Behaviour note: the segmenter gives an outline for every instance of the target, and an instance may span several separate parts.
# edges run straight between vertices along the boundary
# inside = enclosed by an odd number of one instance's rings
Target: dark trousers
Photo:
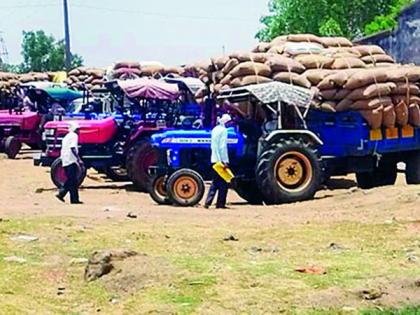
[[[70,194],[70,199],[71,203],[78,203],[79,201],[78,186],[78,175],[79,169],[77,164],[75,163],[74,163],[70,165],[65,167],[64,168],[67,179],[62,189],[60,189],[59,195],[63,198],[67,195],[68,191]]]
[[[228,185],[225,180],[218,175],[217,172],[213,171],[214,175],[213,181],[209,191],[208,194],[205,205],[207,206],[211,206],[216,195],[218,193],[216,205],[217,208],[224,208],[226,205],[227,196],[228,192]]]

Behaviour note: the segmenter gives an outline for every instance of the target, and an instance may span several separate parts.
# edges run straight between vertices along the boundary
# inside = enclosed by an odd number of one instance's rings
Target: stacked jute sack
[[[122,61],[114,64],[111,71],[111,79],[117,79],[122,80],[139,78],[144,77],[160,78],[169,75],[177,76],[181,76],[185,73],[182,67],[171,67],[165,66],[158,62],[138,62]]]
[[[97,68],[78,67],[72,70],[68,73],[68,77],[66,81],[69,87],[78,90],[85,88],[90,89],[100,88],[105,82],[105,70]]]
[[[22,74],[16,74],[12,73],[0,72],[0,91],[5,92],[3,93],[9,94],[13,93],[15,87],[21,84],[38,81],[52,81],[55,75],[55,72],[41,73],[37,72],[33,72]]]
[[[201,69],[201,77],[209,79],[210,92],[217,94],[223,89],[273,81],[279,81],[307,88],[312,88],[317,93],[313,106],[323,110],[336,112],[350,110],[355,110],[360,112],[372,128],[400,126],[411,125],[420,126],[420,95],[418,85],[420,78],[420,68],[415,66],[404,66],[395,64],[394,59],[377,46],[355,46],[345,38],[320,37],[302,34],[277,37],[270,43],[261,43],[250,53],[234,53],[227,56],[212,59],[207,69]]]

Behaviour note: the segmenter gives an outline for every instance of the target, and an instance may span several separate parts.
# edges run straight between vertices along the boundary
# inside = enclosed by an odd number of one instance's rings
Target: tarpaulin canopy
[[[140,79],[122,81],[118,81],[118,84],[128,97],[133,98],[153,99],[162,100],[174,101],[178,99],[180,95],[180,91],[177,84],[170,84],[160,80],[144,78],[138,78]]]
[[[45,97],[45,95],[47,95],[54,99],[58,101],[72,101],[76,99],[84,97],[82,96],[84,95],[80,92],[76,91],[66,88],[57,88],[53,87],[55,88],[48,88],[32,89],[28,91],[28,95],[31,99],[34,97]]]
[[[280,82],[272,82],[260,84],[252,85],[221,91],[219,99],[224,99],[237,101],[238,97],[243,99],[252,96],[261,102],[266,104],[278,102],[282,102],[300,107],[308,107],[314,97],[314,92],[309,89],[304,88]]]
[[[173,77],[175,78],[169,77],[165,77],[164,80],[169,83],[174,83],[178,84],[178,85],[188,89],[191,93],[195,95],[199,90],[204,88],[206,87],[204,83],[200,79],[196,78],[188,77]]]

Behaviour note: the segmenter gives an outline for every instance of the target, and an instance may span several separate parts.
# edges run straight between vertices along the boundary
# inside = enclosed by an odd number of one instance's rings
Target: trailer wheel
[[[104,172],[107,177],[111,180],[115,182],[124,182],[129,181],[127,171],[125,168],[118,166],[110,166],[112,167],[107,167]]]
[[[371,189],[377,187],[387,186],[391,186],[395,184],[397,177],[398,170],[397,169],[397,165],[395,161],[387,160],[381,160],[379,166],[374,169],[373,171],[369,172],[356,173],[356,177],[357,183],[359,188],[364,189]]]
[[[50,173],[51,179],[55,186],[60,189],[64,186],[65,181],[67,180],[67,176],[66,175],[60,158],[58,158],[52,163]],[[78,184],[80,187],[85,178],[87,172],[85,167],[84,169],[79,172],[78,177]]]
[[[255,180],[250,180],[234,179],[232,183],[233,188],[238,195],[247,202],[252,205],[262,205],[264,200],[263,196],[259,190],[257,183]]]
[[[20,151],[22,146],[22,144],[18,139],[13,136],[8,136],[10,137],[7,137],[4,144],[4,148],[5,152],[9,159],[15,159],[17,155]]]
[[[256,175],[257,184],[264,197],[264,201],[268,204],[277,204],[294,202],[306,200],[313,198],[319,187],[322,180],[322,173],[321,164],[318,157],[317,150],[301,139],[292,139],[281,139],[279,143],[273,144],[266,149],[258,159]]]
[[[406,160],[406,172],[405,170],[406,180],[407,184],[412,185],[416,185],[420,184],[420,151],[418,150],[414,151],[409,154]]]
[[[188,169],[181,169],[172,174],[169,178],[167,184],[166,188],[168,193],[169,199],[173,204],[177,206],[190,207],[196,206],[200,202],[204,195],[205,190],[205,186],[204,181],[200,174],[192,170]]]
[[[162,205],[170,205],[171,203],[170,199],[169,199],[166,187],[167,176],[165,175],[159,175],[154,178],[151,185],[150,184],[149,193],[151,197],[157,204]]]
[[[148,172],[150,166],[155,165],[158,159],[158,155],[156,151],[148,141],[142,141],[137,143],[129,150],[127,158],[127,165],[128,177],[132,180],[134,184],[140,191],[147,192],[147,189],[150,182],[150,176]]]

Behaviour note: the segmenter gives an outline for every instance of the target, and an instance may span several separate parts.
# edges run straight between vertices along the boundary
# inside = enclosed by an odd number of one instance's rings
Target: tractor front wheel
[[[129,150],[127,158],[127,165],[128,177],[132,180],[134,184],[140,191],[147,192],[148,185],[150,184],[150,179],[149,168],[157,163],[158,155],[156,151],[148,141],[141,141],[136,144]]]
[[[270,204],[276,204],[296,202],[306,200],[313,198],[319,187],[323,178],[321,164],[316,150],[309,144],[300,139],[283,139],[267,148],[260,156],[257,165],[256,178],[259,189],[263,195],[265,203]]]
[[[169,199],[166,187],[166,175],[160,175],[158,176],[157,176],[153,179],[149,189],[149,193],[151,197],[157,204],[162,205],[169,205],[172,203]]]
[[[408,185],[416,185],[420,184],[420,150],[419,150],[408,153],[408,156],[406,160],[406,169],[405,173],[406,177],[406,181]]]
[[[55,186],[60,189],[63,188],[64,185],[67,179],[64,168],[63,168],[61,159],[59,158],[52,163],[50,173],[51,179]],[[78,180],[78,186],[81,186],[85,178],[87,172],[85,167],[81,171],[79,167]]]
[[[9,159],[15,159],[17,155],[20,151],[22,146],[22,144],[18,139],[13,136],[10,136],[6,138],[4,145],[4,150]]]
[[[166,188],[168,193],[169,199],[171,203],[177,206],[187,207],[191,207],[195,206],[200,202],[204,195],[205,191],[205,186],[204,181],[200,174],[192,170],[188,169],[181,169],[172,174],[169,178],[167,184]]]

